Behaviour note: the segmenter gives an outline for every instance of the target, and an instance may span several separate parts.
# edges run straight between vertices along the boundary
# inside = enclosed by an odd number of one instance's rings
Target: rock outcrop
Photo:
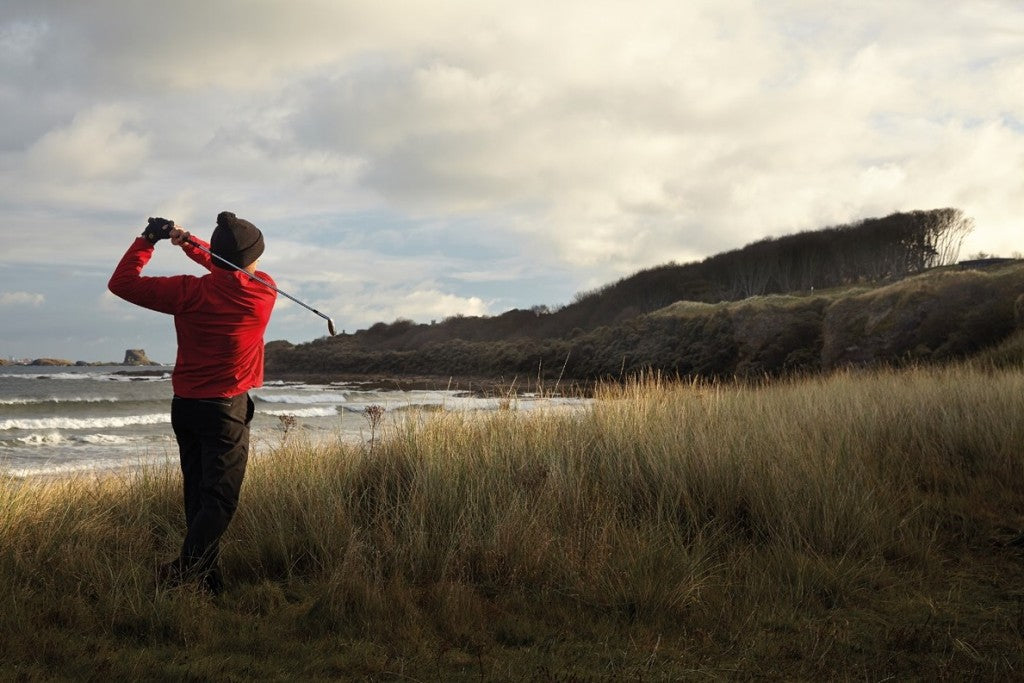
[[[143,349],[126,349],[124,358],[123,365],[136,366],[144,366],[142,365],[154,366],[159,364],[150,360]]]

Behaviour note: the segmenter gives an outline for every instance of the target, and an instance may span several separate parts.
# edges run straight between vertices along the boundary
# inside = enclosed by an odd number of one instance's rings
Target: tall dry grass
[[[1024,479],[1024,372],[962,368],[867,372],[739,385],[668,382],[656,376],[601,389],[589,409],[428,414],[393,427],[373,445],[313,444],[293,433],[286,444],[251,462],[238,514],[225,537],[223,559],[230,590],[214,604],[186,591],[158,592],[152,582],[152,567],[176,553],[182,530],[177,474],[149,468],[119,477],[7,482],[0,495],[0,634],[8,659],[42,672],[71,671],[115,650],[118,673],[145,672],[154,653],[212,643],[223,650],[286,657],[277,627],[285,623],[294,647],[315,638],[371,638],[414,643],[435,638],[472,647],[487,642],[528,647],[537,640],[525,622],[572,620],[575,612],[697,635],[742,665],[735,643],[763,637],[765,624],[798,624],[810,613],[853,606],[906,581],[925,582],[942,571],[943,558],[972,544],[987,523],[1001,520],[1010,528],[1024,518],[1018,483]],[[91,634],[78,644],[68,633]]]

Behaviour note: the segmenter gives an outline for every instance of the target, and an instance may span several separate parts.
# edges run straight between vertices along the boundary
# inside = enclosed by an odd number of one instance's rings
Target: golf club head
[[[333,320],[331,318],[327,318],[328,329],[330,336],[335,336],[336,332]]]

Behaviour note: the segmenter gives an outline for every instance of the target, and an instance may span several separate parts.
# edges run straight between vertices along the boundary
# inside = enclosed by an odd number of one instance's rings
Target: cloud
[[[418,6],[392,0],[369,3],[343,3],[332,0],[309,0],[287,5],[270,2],[186,0],[172,4],[156,2],[111,3],[101,8],[56,0],[14,0],[5,7],[8,23],[1,29],[15,35],[9,40],[25,52],[22,27],[36,26],[46,41],[36,41],[32,63],[40,74],[61,85],[78,82],[98,91],[127,87],[152,93],[157,89],[198,90],[230,96],[234,92],[276,89],[282,80],[302,71],[360,57],[368,52],[381,51],[413,53],[427,45],[447,40],[455,23],[480,21],[497,5],[492,2],[453,2]],[[60,50],[45,49],[59,44]]]
[[[643,10],[613,3],[599,12],[557,19],[560,9],[540,9],[536,21],[563,27],[540,37],[522,29],[527,18],[515,13],[483,39],[434,46],[427,61],[387,57],[314,76],[286,96],[300,105],[282,123],[298,144],[359,160],[354,176],[367,190],[408,211],[439,214],[478,213],[498,229],[517,231],[530,243],[570,265],[624,273],[663,257],[686,260],[743,244],[758,237],[859,219],[868,215],[960,203],[972,209],[984,204],[984,193],[959,163],[949,169],[954,184],[928,182],[960,140],[945,121],[993,123],[1005,115],[987,103],[987,92],[1001,92],[1018,67],[1008,45],[983,48],[987,67],[972,62],[971,43],[992,27],[980,17],[964,12],[971,28],[961,36],[943,20],[918,25],[921,11],[888,10],[880,4],[865,14],[846,6],[839,19],[805,5],[785,5],[785,24],[816,26],[817,32],[779,33],[780,20],[746,2],[695,5],[687,9],[653,3]],[[909,177],[910,166],[933,170]]]
[[[478,297],[462,297],[427,286],[423,288],[410,290],[406,287],[376,288],[357,297],[345,297],[328,301],[325,308],[333,312],[332,316],[340,324],[358,327],[367,327],[377,322],[410,319],[420,323],[458,315],[479,316],[491,313],[486,303]]]
[[[383,256],[370,250],[330,246],[314,247],[287,240],[278,239],[270,242],[260,266],[274,277],[279,288],[346,325],[369,325],[382,320],[409,318],[420,322],[455,315],[485,315],[490,313],[487,305],[479,296],[466,296],[447,291],[430,279],[431,275],[452,270],[457,262],[443,257],[420,254],[403,257]],[[274,312],[304,318],[310,314],[294,305],[286,297],[280,297]]]
[[[458,315],[479,316],[492,314],[488,304],[479,297],[458,295],[425,285],[420,289],[410,289],[404,283],[398,286],[386,287],[376,286],[342,292],[325,297],[307,298],[305,302],[334,320],[337,328],[352,331],[370,326],[376,322],[409,319],[418,322],[426,322]],[[279,329],[293,326],[314,331],[311,336],[322,336],[323,325],[315,315],[282,297],[275,306],[268,337],[277,338]]]
[[[49,131],[29,148],[26,161],[27,168],[51,182],[63,180],[74,181],[101,179],[125,180],[136,174],[147,157],[148,145],[147,136],[133,126],[135,116],[126,108],[118,105],[103,105],[86,110],[75,116],[69,125]]]
[[[478,297],[462,297],[432,289],[416,290],[405,293],[389,307],[395,318],[414,318],[418,320],[424,320],[428,318],[443,318],[456,315],[479,316],[489,314],[487,305]],[[387,319],[392,316],[388,316],[379,319]]]
[[[663,254],[679,259],[693,258],[771,233],[786,232],[897,209],[888,185],[862,181],[864,168],[905,168],[913,158],[933,162],[943,140],[901,135],[908,123],[950,120],[991,122],[1013,110],[1022,62],[1011,35],[1022,14],[1007,3],[989,3],[987,13],[948,2],[940,14],[919,3],[836,3],[825,9],[803,3],[729,2],[582,3],[447,3],[441,7],[394,6],[304,2],[299,9],[268,4],[237,12],[233,3],[186,3],[180,7],[132,5],[112,16],[76,8],[55,15],[24,5],[19,53],[34,53],[38,68],[65,76],[85,66],[145,108],[132,120],[113,111],[78,109],[76,123],[45,135],[31,155],[51,168],[67,140],[91,140],[122,155],[73,154],[64,163],[86,175],[129,173],[146,148],[160,160],[126,187],[98,188],[107,201],[144,199],[176,182],[176,193],[209,194],[277,216],[289,215],[298,203],[310,211],[341,212],[385,206],[422,217],[474,216],[498,230],[513,230],[568,265],[625,272]],[[216,214],[212,199],[188,205],[186,220]],[[158,22],[164,39],[155,42],[143,27]],[[242,39],[225,39],[222,25],[231,25]],[[924,197],[908,194],[900,198],[920,208]]]
[[[43,294],[19,291],[14,292],[0,292],[0,307],[32,307],[37,308],[45,302],[45,297]]]
[[[19,66],[31,64],[35,59],[47,30],[47,24],[40,22],[15,20],[0,26],[0,63]]]

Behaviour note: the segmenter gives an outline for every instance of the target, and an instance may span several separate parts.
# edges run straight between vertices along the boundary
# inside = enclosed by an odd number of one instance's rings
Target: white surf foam
[[[128,382],[133,381],[168,381],[171,377],[171,372],[164,372],[159,375],[123,375],[107,373],[89,373],[57,372],[59,373],[45,374],[0,373],[0,378],[12,378],[42,380],[77,381],[83,380]]]
[[[18,478],[25,478],[37,476],[58,475],[86,472],[96,473],[122,469],[126,467],[140,466],[158,466],[167,465],[173,462],[163,455],[140,455],[136,454],[129,458],[96,458],[88,460],[67,460],[59,458],[22,464],[14,461],[9,462],[6,467],[0,466],[0,471],[3,475]]]
[[[120,401],[116,398],[106,397],[68,397],[64,398],[52,397],[46,398],[22,398],[0,399],[0,405],[24,405],[68,403],[93,403],[108,402],[112,403]]]
[[[90,418],[79,419],[58,417],[30,419],[13,419],[0,421],[0,431],[5,430],[18,429],[32,431],[54,429],[69,429],[73,430],[115,428],[136,425],[149,425],[170,422],[170,417],[168,413],[156,414]]]
[[[105,434],[91,434],[80,437],[75,440],[94,445],[124,445],[140,440],[128,437],[115,435]]]
[[[95,379],[123,382],[159,382],[166,381],[171,379],[171,373],[163,373],[162,375],[156,376],[128,375],[108,375],[96,376]]]
[[[300,394],[280,394],[272,395],[258,394],[254,397],[259,401],[270,403],[303,404],[332,403],[336,404],[348,401],[347,397],[344,393],[334,392],[318,392],[320,393]]]
[[[290,410],[263,410],[259,411],[261,414],[273,416],[315,417],[325,417],[337,415],[337,410],[333,407],[313,407],[309,408],[302,408]]]
[[[23,437],[17,438],[15,441],[28,446],[51,446],[59,444],[65,441],[64,437],[59,432],[50,432],[48,433],[36,433]]]

